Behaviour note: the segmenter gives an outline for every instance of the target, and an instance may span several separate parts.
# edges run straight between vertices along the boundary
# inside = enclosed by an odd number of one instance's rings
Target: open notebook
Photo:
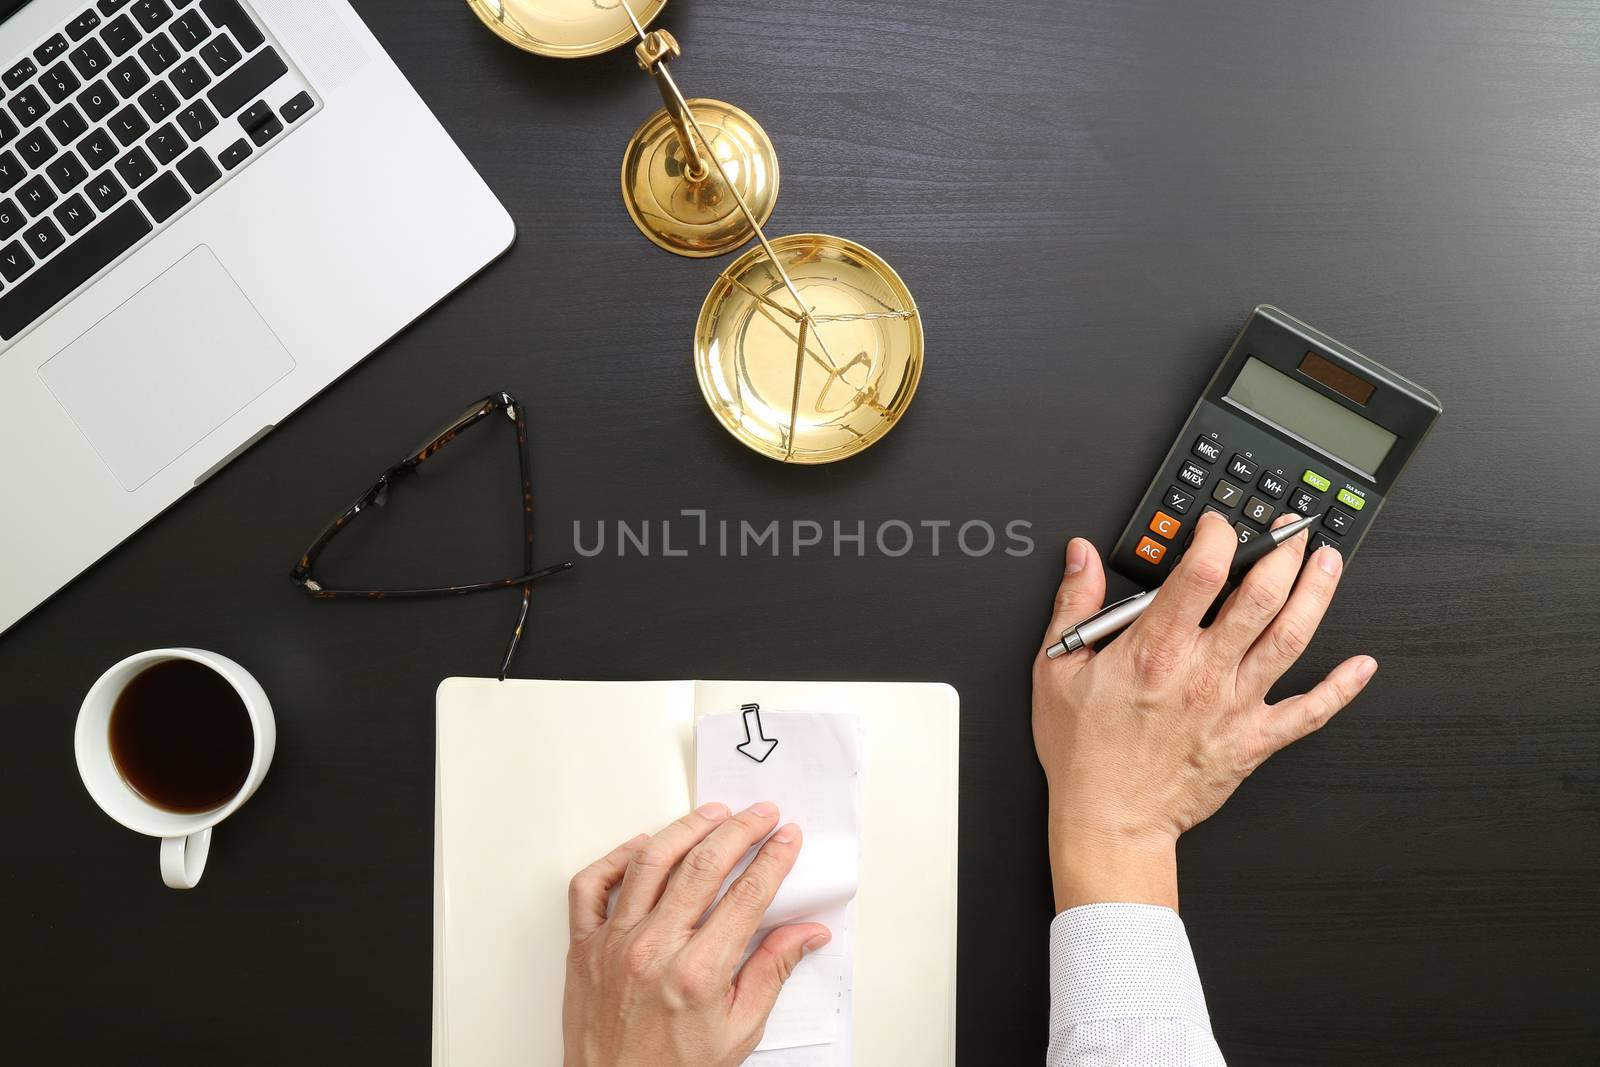
[[[573,873],[634,833],[658,829],[694,806],[696,722],[756,704],[769,713],[827,712],[851,723],[859,769],[859,863],[850,910],[847,1027],[837,1064],[954,1064],[959,700],[946,685],[881,683],[496,681],[456,678],[439,687],[435,865],[433,1064],[438,1067],[558,1064],[561,1058],[560,1014],[567,935],[566,886]],[[756,1053],[751,1065],[800,1063],[799,1049]]]

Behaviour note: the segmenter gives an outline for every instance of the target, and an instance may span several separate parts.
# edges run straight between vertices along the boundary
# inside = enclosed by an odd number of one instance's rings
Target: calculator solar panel
[[[1308,552],[1328,544],[1349,560],[1371,526],[1400,473],[1442,410],[1433,394],[1276,309],[1263,305],[1255,310],[1192,413],[1111,554],[1112,568],[1145,588],[1158,586],[1187,546],[1201,513],[1214,510],[1232,525],[1241,543],[1263,536],[1282,514],[1321,516],[1311,533]]]

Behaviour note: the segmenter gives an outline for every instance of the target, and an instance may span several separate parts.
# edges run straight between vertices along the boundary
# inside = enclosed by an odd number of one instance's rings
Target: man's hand
[[[777,829],[702,924],[701,919],[738,861],[777,824],[778,811],[771,803],[760,803],[734,816],[723,804],[706,804],[651,837],[640,834],[574,876],[569,890],[570,940],[563,1012],[565,1067],[735,1067],[757,1046],[779,990],[805,954],[827,943],[830,931],[816,923],[784,926],[770,932],[741,968],[739,959],[801,849],[801,831],[793,823]],[[608,894],[620,881],[620,889],[608,915]]]
[[[1306,533],[1289,540],[1254,566],[1208,628],[1199,622],[1223,589],[1237,541],[1229,522],[1209,512],[1201,516],[1191,545],[1145,614],[1098,654],[1086,648],[1051,661],[1042,652],[1067,628],[1102,607],[1106,581],[1099,558],[1089,543],[1077,538],[1068,545],[1066,571],[1034,670],[1033,733],[1049,785],[1049,838],[1057,910],[1100,901],[1177,905],[1175,846],[1178,836],[1215,812],[1244,778],[1276,751],[1318,729],[1360,692],[1378,666],[1369,656],[1343,662],[1310,691],[1270,705],[1264,702],[1268,689],[1300,656],[1316,630],[1338,584],[1343,558],[1330,547],[1319,550],[1295,580],[1305,551]]]

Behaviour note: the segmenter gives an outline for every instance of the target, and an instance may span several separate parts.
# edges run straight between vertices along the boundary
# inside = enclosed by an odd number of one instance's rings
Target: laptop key
[[[284,120],[289,123],[295,122],[313,107],[313,100],[308,92],[302,91],[282,106],[280,112]]]
[[[0,339],[10,340],[48,312],[58,303],[136,244],[154,228],[137,206],[130,202],[81,233],[66,249],[9,292],[0,296]],[[0,251],[0,273],[6,272],[9,247]]]
[[[134,105],[130,104],[117,113],[109,122],[109,126],[122,146],[127,147],[144,135],[149,129],[148,123]]]
[[[115,165],[118,173],[130,188],[136,188],[153,177],[157,170],[149,155],[141,148],[136,147],[121,158]]]
[[[91,122],[98,122],[111,112],[116,107],[116,99],[107,84],[102,80],[93,83],[77,97],[77,102]]]
[[[11,150],[0,152],[0,192],[8,192],[18,184],[26,174],[26,169],[17,157]]]
[[[251,129],[249,133],[251,139],[258,147],[264,145],[283,130],[284,126],[281,120],[270,114],[268,120]]]
[[[18,194],[19,201],[28,211],[31,216],[36,217],[42,214],[59,199],[43,174],[35,176],[22,186]]]
[[[70,152],[64,154],[48,165],[45,172],[56,187],[63,194],[69,194],[79,186],[89,175],[89,170],[77,156]]]
[[[30,58],[24,58],[3,75],[3,80],[6,88],[16,90],[33,78],[36,74],[38,68]]]
[[[173,12],[164,0],[136,0],[131,10],[133,17],[148,34],[172,18]]]
[[[200,8],[212,23],[230,31],[234,39],[246,53],[253,51],[264,41],[263,35],[236,0],[202,0]]]
[[[4,110],[0,108],[0,146],[8,143],[16,137],[20,131],[18,126]]]
[[[191,141],[197,141],[218,125],[218,119],[204,101],[196,100],[189,104],[179,113],[177,121]]]
[[[126,196],[126,191],[117,178],[109,170],[92,179],[85,190],[96,209],[103,213]]]
[[[185,147],[185,142],[175,126],[169,122],[159,127],[147,139],[145,144],[159,165],[169,164],[180,155]]]
[[[56,154],[57,146],[42,129],[35,129],[25,134],[17,144],[17,151],[26,164],[35,171]]]
[[[256,54],[208,92],[208,99],[219,115],[230,116],[254,99],[287,72],[285,63],[276,51],[269,47]]]
[[[100,15],[95,11],[91,9],[85,11],[68,24],[66,31],[73,41],[80,41],[90,32],[100,25]]]
[[[69,46],[65,37],[61,34],[57,33],[37,47],[33,54],[35,60],[41,65],[51,62],[66,51]]]
[[[191,197],[175,173],[168,172],[163,174],[139,194],[139,199],[157,223],[164,222],[190,201]]]
[[[0,239],[8,239],[18,232],[24,223],[24,214],[14,200],[8,198],[0,202]]]
[[[93,219],[93,213],[82,196],[78,194],[74,194],[55,209],[53,215],[69,236],[79,234]]]
[[[224,34],[219,34],[199,50],[199,54],[214,74],[220,77],[239,62],[242,57],[238,47]]]
[[[135,58],[131,57],[112,70],[109,81],[123,99],[128,99],[150,82],[148,74]]]
[[[169,79],[172,85],[186,100],[192,98],[211,83],[211,79],[203,64],[197,58],[191,57],[174,69]]]
[[[97,6],[101,14],[109,16],[113,14],[120,9],[126,6],[129,0],[98,0]]]
[[[66,62],[61,62],[45,72],[40,80],[40,84],[53,102],[59,104],[79,88],[81,83]]]
[[[225,169],[230,170],[234,169],[247,159],[251,152],[250,144],[242,137],[229,146],[220,153],[219,159]]]
[[[98,169],[111,164],[120,151],[119,146],[105,129],[101,128],[95,130],[80,142],[77,149],[79,154],[91,169]]]
[[[110,65],[112,60],[98,40],[90,39],[70,54],[69,59],[82,77],[87,78],[96,77]]]
[[[0,250],[0,273],[3,273],[7,281],[14,282],[33,266],[33,260],[26,250],[21,241],[15,241]]]
[[[37,258],[42,260],[56,252],[64,242],[65,238],[55,223],[50,218],[41,218],[25,231],[23,236],[29,248]]]
[[[152,122],[160,122],[179,107],[179,100],[171,88],[164,83],[157,83],[140,95],[139,102]]]
[[[42,118],[49,108],[43,96],[36,87],[30,85],[9,101],[6,105],[21,126],[25,128]]]
[[[174,21],[169,30],[176,43],[185,51],[192,50],[204,42],[210,33],[210,28],[198,12],[188,12]]]
[[[249,132],[268,121],[273,115],[271,107],[263,100],[258,100],[238,116],[238,121],[245,132]]]
[[[153,74],[160,74],[179,60],[181,52],[166,33],[158,33],[140,47],[137,54]]]
[[[197,194],[202,192],[216,182],[221,176],[221,171],[205,150],[197,147],[177,163],[176,170]]]
[[[99,36],[113,56],[122,56],[138,43],[143,36],[127,16],[123,15],[114,19],[105,26]]]
[[[88,125],[81,112],[69,102],[59,107],[46,121],[46,127],[60,144],[69,145],[88,130]]]

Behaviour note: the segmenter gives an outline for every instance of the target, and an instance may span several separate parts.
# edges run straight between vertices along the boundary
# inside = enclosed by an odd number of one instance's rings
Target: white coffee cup
[[[237,810],[259,787],[274,754],[276,735],[274,715],[263,689],[241,665],[219,654],[192,648],[166,648],[137,653],[115,664],[92,685],[80,709],[75,732],[76,762],[85,787],[97,804],[114,820],[134,831],[160,838],[160,869],[164,883],[171,888],[192,889],[201,878],[208,854],[212,828]],[[110,746],[110,716],[118,698],[133,678],[156,663],[186,659],[210,668],[228,682],[240,698],[253,726],[254,746],[250,768],[242,787],[227,802],[207,812],[179,813],[156,806],[135,791],[117,768]]]

